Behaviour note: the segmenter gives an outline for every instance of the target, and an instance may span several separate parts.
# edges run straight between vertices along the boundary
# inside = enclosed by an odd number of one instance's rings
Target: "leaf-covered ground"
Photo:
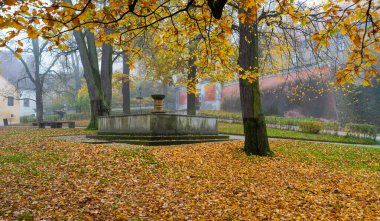
[[[231,142],[199,144],[170,147],[147,148],[125,145],[97,145],[83,144],[54,139],[48,136],[85,133],[85,131],[68,129],[41,129],[21,128],[0,128],[0,220],[4,219],[91,220],[125,220],[143,218],[158,220],[178,219],[248,220],[270,219],[301,220],[335,220],[339,219],[352,220],[357,219],[375,220],[380,218],[380,153],[379,149],[315,144],[291,141],[271,141],[271,148],[276,153],[274,157],[248,157],[241,152],[242,142]]]

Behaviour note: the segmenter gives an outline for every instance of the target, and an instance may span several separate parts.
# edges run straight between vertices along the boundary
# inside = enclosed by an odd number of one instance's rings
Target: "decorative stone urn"
[[[164,103],[163,101],[165,97],[165,95],[159,94],[154,94],[150,96],[153,98],[154,102],[154,111],[153,109],[152,113],[165,113],[164,107]]]

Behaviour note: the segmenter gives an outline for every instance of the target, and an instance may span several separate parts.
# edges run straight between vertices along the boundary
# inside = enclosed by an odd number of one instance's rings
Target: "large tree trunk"
[[[103,43],[102,47],[101,68],[101,81],[102,87],[105,97],[105,105],[107,105],[108,109],[111,110],[112,98],[112,57],[113,49],[112,45]]]
[[[129,80],[130,70],[129,65],[127,62],[127,56],[124,52],[123,54],[123,74],[125,75],[123,79],[122,89],[123,99],[123,113],[126,114],[130,114],[130,87]]]
[[[104,94],[102,88],[100,75],[97,55],[95,41],[95,37],[93,33],[89,32],[86,35],[86,41],[85,41],[83,33],[79,31],[74,31],[74,36],[77,42],[85,77],[88,89],[90,99],[91,103],[91,115],[90,122],[87,129],[98,129],[98,117],[108,114],[109,110],[104,102]]]
[[[245,141],[244,150],[247,154],[251,154],[263,156],[270,155],[271,153],[268,140],[264,115],[262,111],[262,107],[259,86],[259,80],[258,78],[251,83],[245,79],[240,78],[239,81],[241,105],[244,128]],[[245,75],[245,71],[256,72],[259,70],[258,59],[259,55],[258,40],[258,28],[256,23],[251,23],[246,22],[245,24],[240,23],[239,32],[240,32],[239,55],[238,62],[242,69],[239,73],[240,76]]]
[[[197,87],[196,86],[196,66],[194,65],[195,61],[196,58],[193,56],[189,59],[188,64],[190,69],[188,75],[188,81],[191,82],[191,86]],[[196,115],[196,97],[195,93],[188,93],[187,96],[187,115]]]

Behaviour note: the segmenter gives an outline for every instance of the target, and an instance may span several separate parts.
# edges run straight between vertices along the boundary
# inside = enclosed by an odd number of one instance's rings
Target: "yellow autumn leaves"
[[[64,1],[56,1],[52,4],[46,2],[29,0],[25,1],[5,0],[0,17],[0,28],[6,31],[4,38],[0,40],[0,45],[4,46],[22,33],[26,33],[29,38],[46,37],[61,49],[67,49],[65,42],[68,38],[61,35],[74,29],[79,30],[87,29],[97,33],[97,46],[105,42],[110,43],[123,50],[133,49],[136,42],[150,32],[161,36],[153,39],[156,44],[168,44],[176,42],[183,46],[187,44],[190,39],[201,38],[200,50],[202,54],[199,62],[206,71],[207,65],[217,65],[207,71],[223,67],[231,72],[236,71],[236,64],[230,64],[232,54],[236,47],[233,42],[237,35],[235,24],[239,18],[241,22],[258,22],[269,30],[287,22],[292,23],[293,27],[301,26],[306,30],[312,21],[316,21],[317,30],[312,39],[316,42],[315,51],[331,47],[334,36],[341,34],[347,38],[351,47],[347,52],[352,56],[348,56],[347,65],[354,64],[345,69],[344,74],[338,74],[338,83],[352,83],[357,76],[365,76],[365,84],[379,77],[379,72],[373,68],[377,60],[370,56],[380,50],[380,44],[379,29],[380,25],[378,5],[375,1],[327,1],[320,5],[308,4],[298,7],[293,0],[281,0],[271,4],[266,0],[258,0],[230,1],[233,7],[225,6],[222,19],[218,21],[212,18],[211,13],[206,0],[194,1],[193,6],[187,8],[188,1],[158,1],[138,0],[134,6],[135,1],[123,1],[113,0],[102,6],[96,7],[96,3],[83,0],[76,2],[72,5]],[[243,9],[247,13],[236,13],[237,8]],[[111,34],[106,32],[109,28],[115,31]],[[220,53],[215,53],[212,47],[219,49]],[[232,74],[223,72],[222,77]],[[257,19],[263,19],[260,23]],[[358,54],[360,59],[358,63]]]
[[[4,4],[7,5],[15,5],[16,4],[16,0],[3,0]]]
[[[107,145],[94,145],[71,142],[56,139],[50,136],[82,134],[87,131],[75,129],[48,129],[42,130],[19,127],[0,128],[0,206],[1,210],[0,219],[11,220],[26,216],[36,220],[42,219],[61,220],[125,220],[134,219],[161,220],[184,219],[201,220],[258,220],[262,219],[303,220],[373,220],[380,216],[379,199],[379,174],[376,170],[380,162],[379,153],[376,149],[290,141],[275,140],[270,143],[275,157],[263,157],[247,156],[241,149],[243,145],[241,141],[151,148],[119,144]]]

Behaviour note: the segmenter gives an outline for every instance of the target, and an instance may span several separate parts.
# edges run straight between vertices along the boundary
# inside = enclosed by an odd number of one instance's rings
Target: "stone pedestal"
[[[165,97],[165,95],[157,94],[151,95],[152,99],[153,97],[154,103],[154,111],[153,109],[152,113],[165,113],[164,108],[164,101],[163,101]]]

